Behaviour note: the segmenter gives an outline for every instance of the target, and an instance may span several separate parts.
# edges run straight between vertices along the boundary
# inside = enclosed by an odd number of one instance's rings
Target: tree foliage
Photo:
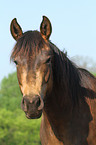
[[[0,145],[41,145],[40,140],[39,134],[40,126],[41,119],[35,120],[28,120],[25,116],[24,112],[22,111],[20,105],[21,107],[21,102],[22,96],[20,92],[16,75],[16,73],[12,73],[14,74],[9,74],[8,78],[4,78],[1,83],[0,90]]]

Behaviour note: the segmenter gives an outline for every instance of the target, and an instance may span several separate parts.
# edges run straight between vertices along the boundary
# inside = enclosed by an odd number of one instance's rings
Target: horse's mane
[[[75,64],[71,61],[68,58],[63,52],[58,49],[55,45],[50,42],[50,47],[52,48],[54,55],[54,64],[53,69],[54,83],[55,81],[54,85],[55,85],[58,92],[59,86],[63,95],[61,99],[61,102],[65,101],[66,98],[64,98],[69,96],[73,103],[74,104],[76,104],[78,101],[78,94],[79,96],[81,92],[80,87],[81,89],[80,84],[80,75],[79,70]],[[60,94],[60,91],[59,92]]]

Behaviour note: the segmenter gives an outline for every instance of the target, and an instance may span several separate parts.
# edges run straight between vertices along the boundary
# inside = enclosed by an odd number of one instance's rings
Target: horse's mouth
[[[25,113],[27,118],[30,119],[36,119],[41,117],[44,106],[44,103],[40,96],[36,95],[38,96],[36,96],[33,98],[32,99],[32,100],[28,98],[28,100],[26,96],[26,98],[24,97],[22,98],[21,107],[22,109]]]
[[[41,112],[34,114],[25,113],[27,118],[30,119],[37,119],[41,117],[42,114],[42,110]]]

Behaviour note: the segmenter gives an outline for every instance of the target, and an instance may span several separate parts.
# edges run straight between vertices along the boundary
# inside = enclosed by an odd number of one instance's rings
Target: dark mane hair
[[[55,82],[54,84],[57,89],[56,88],[57,92],[55,93],[59,93],[58,92],[59,87],[58,89],[59,85],[61,90],[62,89],[64,95],[62,99],[64,99],[60,102],[64,102],[67,99],[69,99],[65,97],[69,96],[73,103],[74,106],[77,102],[78,104],[78,98],[80,94],[80,74],[79,70],[72,61],[69,60],[68,57],[53,44],[50,41],[50,46],[54,53],[54,63],[53,70],[54,82]]]

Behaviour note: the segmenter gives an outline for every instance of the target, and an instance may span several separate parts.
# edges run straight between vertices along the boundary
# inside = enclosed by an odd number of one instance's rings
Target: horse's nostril
[[[21,108],[25,111],[23,112],[27,112],[28,108],[27,104],[24,98],[23,97],[21,104]]]
[[[25,113],[26,112],[30,111],[33,112],[34,110],[38,110],[39,111],[43,109],[44,105],[43,100],[39,97],[41,96],[36,95],[38,96],[34,96],[33,98],[23,97],[21,105],[21,107]]]
[[[35,102],[36,107],[38,108],[40,105],[40,98],[37,98]]]
[[[35,105],[38,110],[42,110],[44,106],[44,103],[40,96],[35,96],[35,100],[36,99],[34,103],[35,103]]]

